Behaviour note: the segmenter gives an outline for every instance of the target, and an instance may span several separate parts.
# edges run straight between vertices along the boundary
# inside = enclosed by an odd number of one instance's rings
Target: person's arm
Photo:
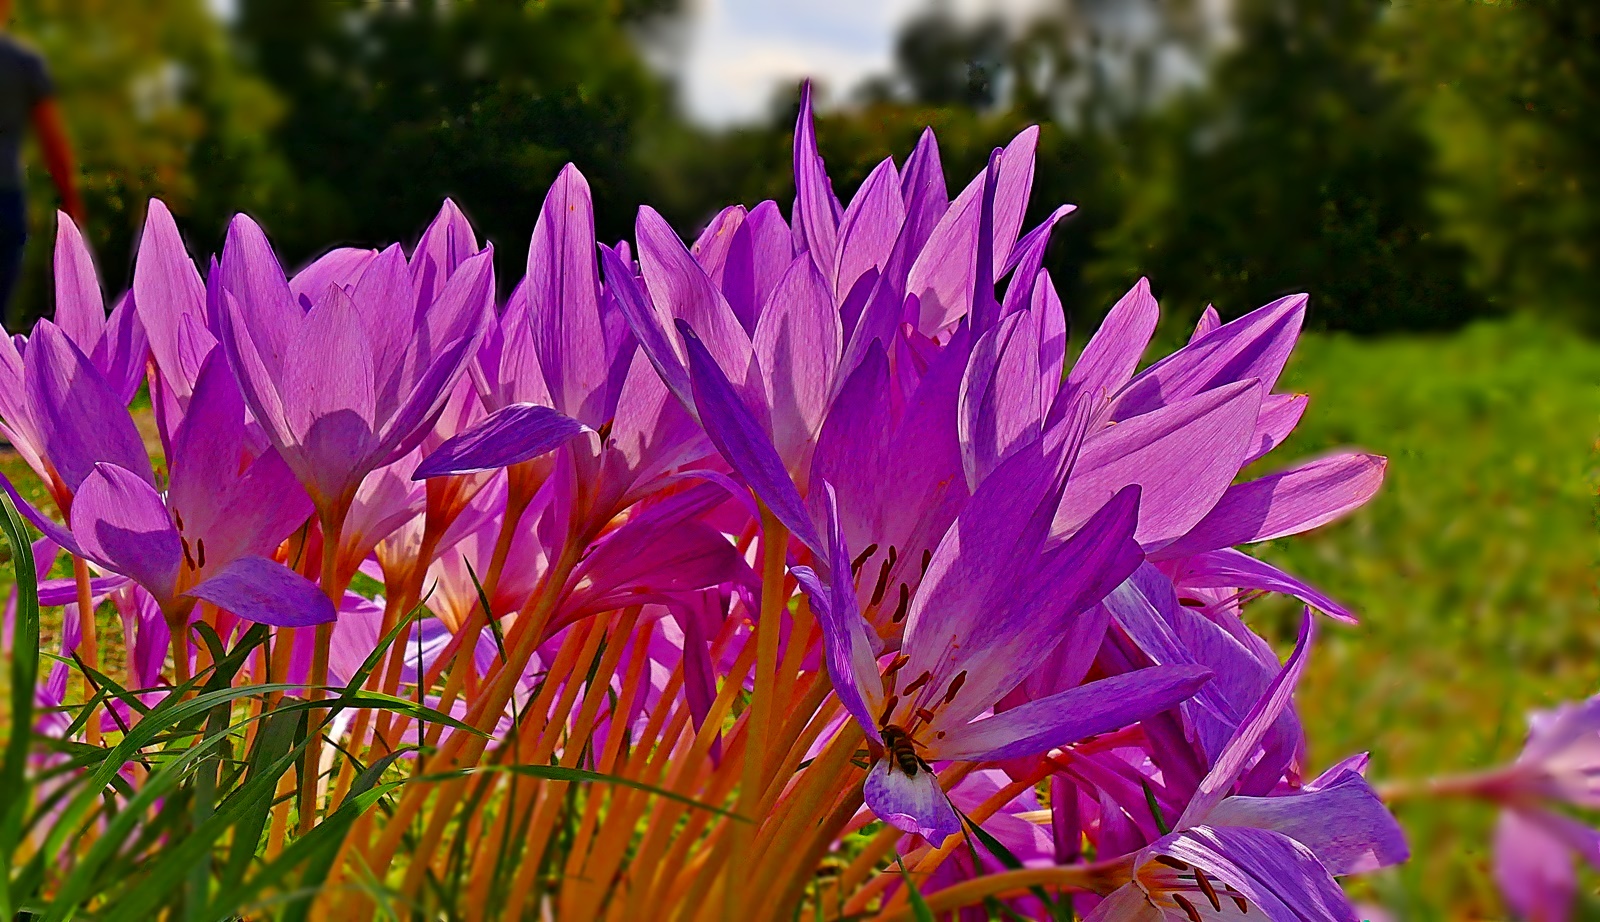
[[[31,113],[33,124],[39,140],[47,167],[58,190],[63,210],[81,226],[85,220],[84,208],[75,184],[76,168],[71,148],[66,135],[59,108],[53,97],[44,97],[36,103]]]

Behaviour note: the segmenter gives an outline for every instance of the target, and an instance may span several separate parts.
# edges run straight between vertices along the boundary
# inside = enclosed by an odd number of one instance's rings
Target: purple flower
[[[1262,747],[1286,710],[1309,652],[1314,623],[1307,609],[1297,646],[1198,784],[1171,831],[1138,851],[1130,860],[1132,879],[1106,899],[1088,918],[1095,920],[1133,918],[1206,919],[1258,912],[1276,922],[1295,920],[1353,920],[1357,917],[1333,877],[1377,869],[1406,859],[1408,852],[1400,829],[1351,762],[1344,763],[1304,788],[1268,796],[1244,796],[1233,793],[1267,754]]]
[[[221,265],[220,339],[253,416],[324,515],[342,517],[364,475],[410,451],[428,431],[470,359],[493,302],[492,250],[482,250],[451,267],[452,258],[435,259],[434,248],[453,254],[452,247],[421,247],[410,265],[397,245],[366,261],[357,274],[341,263],[314,266],[296,277],[295,286],[286,279],[261,230],[242,215],[232,222]],[[439,220],[452,246],[474,248],[449,204]],[[340,274],[355,276],[354,284],[340,284]]]
[[[243,618],[264,623],[295,626],[332,620],[331,606],[311,582],[265,557],[312,512],[310,504],[276,451],[268,451],[240,470],[245,435],[244,406],[236,385],[220,353],[203,362],[187,414],[174,435],[167,493],[158,492],[151,467],[135,434],[106,439],[103,433],[134,432],[131,420],[122,406],[99,407],[99,415],[79,419],[74,430],[58,432],[60,467],[74,493],[65,529],[22,501],[8,482],[4,485],[25,515],[51,539],[76,555],[129,578],[147,590],[171,623],[184,624],[195,599],[204,599]],[[70,343],[43,325],[31,354],[87,376],[81,356]],[[80,394],[96,381],[91,377],[78,377]]]
[[[1036,443],[1013,454],[987,478],[932,554],[924,581],[909,605],[901,653],[881,672],[873,654],[868,627],[856,607],[849,553],[834,516],[830,516],[827,580],[803,567],[795,571],[823,627],[829,671],[842,702],[866,732],[876,759],[863,788],[867,805],[890,824],[938,842],[961,827],[929,764],[945,760],[989,761],[1033,754],[1127,725],[1191,696],[1211,675],[1200,667],[1161,667],[1104,679],[986,717],[995,703],[1041,664],[1077,613],[1095,603],[1137,566],[1141,558],[1131,538],[1137,509],[1137,490],[1123,491],[1064,542],[1050,539],[1050,522],[1061,492],[1065,465]]]

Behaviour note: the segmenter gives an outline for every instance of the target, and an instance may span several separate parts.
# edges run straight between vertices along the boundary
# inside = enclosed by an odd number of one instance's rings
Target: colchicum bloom
[[[123,619],[127,694],[80,722],[68,717],[71,665],[61,662],[34,689],[55,746],[32,763],[67,779],[74,754],[136,729],[155,703],[214,663],[214,641],[270,640],[235,660],[234,685],[272,688],[248,701],[252,741],[207,775],[224,805],[259,772],[231,761],[282,744],[280,683],[306,684],[306,744],[293,795],[264,799],[263,853],[280,859],[337,816],[341,858],[303,890],[250,897],[312,900],[317,918],[460,913],[456,892],[478,917],[632,918],[716,912],[730,918],[787,918],[809,901],[844,919],[909,913],[914,892],[946,914],[1131,920],[1354,919],[1336,879],[1404,861],[1408,848],[1354,758],[1314,776],[1292,694],[1311,650],[1312,610],[1352,624],[1355,615],[1323,592],[1239,549],[1313,529],[1355,510],[1379,489],[1386,461],[1354,451],[1240,475],[1287,439],[1307,400],[1276,389],[1308,308],[1305,295],[1285,297],[1225,324],[1209,309],[1187,344],[1139,371],[1158,321],[1148,282],[1136,282],[1077,355],[1044,256],[1066,204],[1026,230],[1039,130],[1022,130],[951,198],[931,130],[903,162],[885,158],[849,197],[838,197],[819,154],[808,86],[794,134],[795,202],[728,206],[690,243],[646,205],[628,242],[598,243],[590,187],[575,165],[560,170],[533,226],[524,276],[498,304],[491,251],[449,201],[413,248],[337,249],[287,275],[253,220],[235,217],[220,258],[191,259],[166,206],[151,202],[129,293],[107,314],[85,243],[68,221],[57,235],[57,318],[0,345],[0,422],[55,499],[64,525],[13,497],[47,538],[36,546],[41,605],[66,607],[62,655],[92,646],[95,609],[109,599]],[[1555,843],[1595,860],[1592,833],[1547,808],[1556,801],[1589,806],[1594,707],[1540,720],[1522,760],[1471,789],[1506,805],[1500,876],[1519,912],[1557,920],[1572,891]],[[85,859],[72,845],[142,822],[145,811],[66,805],[40,786],[25,828],[49,875]],[[1286,661],[1250,619],[1249,602],[1268,591],[1301,599],[1307,620]],[[133,753],[103,802],[122,805],[173,752]],[[117,867],[138,868],[176,833],[165,827],[126,837]],[[216,904],[183,910],[232,917],[236,887],[194,888]],[[129,409],[144,376],[154,426]],[[398,757],[418,762],[402,786],[384,775]],[[72,555],[72,579],[47,579],[62,549]],[[331,683],[360,684],[359,698],[326,694]]]

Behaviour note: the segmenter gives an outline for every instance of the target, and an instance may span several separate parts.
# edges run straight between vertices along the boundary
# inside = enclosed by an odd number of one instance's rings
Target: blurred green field
[[[1325,621],[1299,697],[1317,770],[1354,751],[1371,750],[1374,780],[1395,780],[1481,768],[1515,756],[1521,745],[1527,711],[1600,690],[1600,609],[1596,598],[1597,540],[1595,490],[1600,481],[1600,345],[1555,327],[1520,320],[1476,325],[1453,335],[1359,339],[1329,335],[1306,336],[1288,369],[1282,386],[1313,396],[1304,423],[1275,457],[1290,459],[1355,445],[1389,456],[1388,480],[1376,499],[1345,522],[1266,546],[1262,553],[1351,605],[1364,619],[1354,628]],[[1361,895],[1403,919],[1502,918],[1487,855],[1494,810],[1477,804],[1411,802],[1397,808],[1413,845],[1413,862],[1359,886]],[[1291,637],[1292,607],[1275,601],[1257,605],[1258,617],[1275,620],[1277,638]]]
[[[1485,767],[1514,756],[1521,744],[1526,711],[1596,691],[1600,641],[1595,490],[1600,481],[1600,344],[1549,325],[1522,319],[1480,324],[1451,335],[1360,339],[1319,333],[1304,337],[1282,386],[1313,395],[1304,423],[1266,467],[1352,445],[1389,456],[1389,481],[1374,501],[1350,519],[1302,537],[1264,545],[1263,555],[1312,581],[1361,612],[1363,624],[1348,628],[1326,620],[1298,699],[1312,743],[1312,766],[1319,769],[1354,751],[1372,750],[1374,780],[1398,780]],[[1416,852],[1410,865],[1354,885],[1359,896],[1406,920],[1502,918],[1488,867],[1488,845],[1494,810],[1478,804],[1406,803],[1398,810]],[[1276,600],[1256,604],[1251,616],[1279,641],[1290,637],[1296,617],[1293,606]],[[0,471],[26,476],[16,456],[0,458]]]

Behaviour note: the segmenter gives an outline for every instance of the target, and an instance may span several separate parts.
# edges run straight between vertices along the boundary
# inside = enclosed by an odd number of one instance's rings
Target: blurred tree
[[[1434,153],[1399,85],[1383,76],[1372,34],[1386,5],[1375,0],[1238,0],[1232,9],[1236,46],[1220,59],[1203,91],[1190,93],[1128,138],[1135,176],[1122,220],[1098,242],[1103,253],[1088,273],[1092,285],[1107,299],[1145,272],[1177,316],[1193,317],[1211,299],[1226,316],[1236,315],[1286,292],[1312,293],[1311,325],[1368,332],[1453,326],[1483,310],[1481,301],[1464,282],[1466,254],[1442,238],[1427,194]]]
[[[97,253],[105,286],[115,295],[129,283],[132,251],[149,196],[159,196],[194,227],[219,225],[223,209],[251,209],[283,196],[285,174],[265,135],[282,109],[267,87],[238,68],[219,26],[201,0],[146,0],[137,4],[107,0],[32,0],[17,7],[16,32],[41,50],[47,58],[79,160],[81,188],[89,218],[86,234]],[[51,289],[47,276],[55,229],[54,194],[43,169],[32,169],[29,180],[32,234],[23,281],[9,321],[13,327],[48,311]]]
[[[526,246],[546,189],[564,163],[576,162],[593,187],[600,235],[607,240],[631,233],[635,205],[652,198],[647,135],[671,129],[668,87],[643,64],[630,31],[675,10],[673,0],[629,0],[625,2],[484,0],[372,3],[359,0],[241,0],[235,31],[254,65],[292,106],[275,137],[291,162],[299,188],[294,198],[268,204],[259,215],[287,262],[298,262],[339,241],[371,246],[414,237],[445,196],[454,197],[484,235],[500,244],[499,267],[502,284],[520,277]]]
[[[1445,219],[1445,233],[1472,253],[1469,278],[1503,306],[1551,311],[1600,332],[1600,305],[1594,300],[1600,263],[1600,45],[1600,5],[1590,0],[1538,0],[1464,3],[1459,0],[1415,0],[1394,17],[1388,32],[1389,66],[1407,79],[1423,106],[1423,122],[1440,151],[1439,173],[1432,199]]]

